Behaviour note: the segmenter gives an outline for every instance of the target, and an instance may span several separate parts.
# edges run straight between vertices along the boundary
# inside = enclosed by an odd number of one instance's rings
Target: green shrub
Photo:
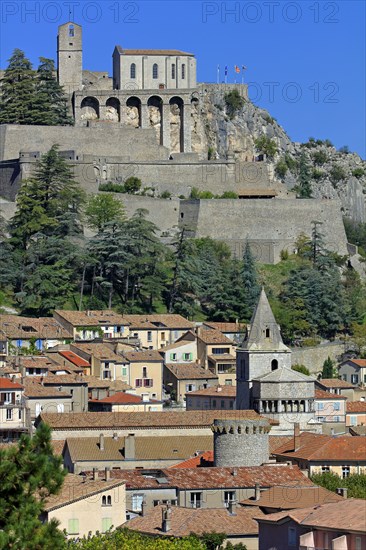
[[[237,193],[236,193],[233,191],[226,191],[218,198],[225,199],[237,199],[238,197]]]
[[[169,191],[165,190],[166,191],[163,191],[160,197],[160,198],[164,199],[168,199],[171,198],[171,193]]]
[[[284,249],[282,249],[280,253],[280,257],[281,261],[285,261],[288,260],[289,256],[289,254],[288,250]]]
[[[233,119],[237,113],[239,111],[244,107],[245,101],[243,97],[239,93],[235,88],[224,96],[226,108],[226,111],[230,119]]]
[[[284,159],[282,159],[276,163],[275,172],[278,177],[283,178],[284,178],[288,170],[288,167]]]
[[[322,151],[318,151],[313,154],[313,160],[316,165],[320,166],[324,164],[328,159],[328,154],[327,156],[326,152],[321,150]]]
[[[365,170],[361,168],[357,168],[353,170],[352,171],[352,176],[353,176],[359,179],[360,178],[365,175]]]
[[[130,176],[124,183],[125,192],[129,194],[134,194],[140,190],[141,186],[141,180],[134,176]]]
[[[209,146],[208,148],[208,152],[207,154],[208,160],[212,160],[213,159],[215,155],[215,151],[213,147]]]
[[[254,142],[256,148],[258,152],[265,154],[269,159],[273,158],[276,153],[278,149],[275,141],[268,137],[264,135],[260,137],[255,139]]]
[[[324,146],[325,145],[328,147],[333,147],[333,143],[328,139],[327,138],[324,142]]]
[[[296,371],[308,376],[310,375],[310,372],[307,367],[301,364],[295,364],[291,366],[292,370]]]
[[[99,191],[111,192],[118,193],[125,193],[125,189],[124,185],[108,182],[109,183],[99,185]]]
[[[291,172],[295,172],[298,168],[298,163],[290,154],[286,153],[284,157],[284,160],[288,168]]]
[[[337,182],[346,178],[347,174],[345,170],[339,165],[334,165],[330,171],[330,178],[333,183],[337,183]]]
[[[324,177],[325,176],[325,172],[321,170],[314,168],[312,172],[312,178],[318,181]]]

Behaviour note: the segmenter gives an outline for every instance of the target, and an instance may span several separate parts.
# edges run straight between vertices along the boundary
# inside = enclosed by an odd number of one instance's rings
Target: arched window
[[[130,66],[130,77],[131,79],[135,79],[136,77],[136,67],[135,63],[132,63]]]
[[[185,68],[186,68],[185,64],[182,64],[181,69],[181,77],[183,81],[185,78]]]
[[[270,329],[268,328],[266,328],[266,338],[269,338],[270,336]]]
[[[273,371],[277,369],[278,369],[278,362],[275,358],[273,361],[272,359],[271,366],[271,370]]]
[[[157,79],[158,77],[158,66],[155,62],[155,64],[153,64],[152,73],[153,79]]]
[[[172,64],[171,69],[171,78],[174,79],[175,79],[176,75],[175,64]]]
[[[106,496],[103,496],[102,499],[102,506],[106,506]]]
[[[69,25],[68,29],[69,33],[69,37],[74,37],[74,25]]]
[[[107,505],[111,506],[112,505],[111,496],[108,496],[107,499]]]

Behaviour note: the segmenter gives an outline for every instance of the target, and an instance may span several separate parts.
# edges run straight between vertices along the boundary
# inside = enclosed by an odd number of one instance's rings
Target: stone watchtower
[[[262,289],[259,300],[255,309],[244,340],[237,350],[236,371],[237,369],[237,388],[236,409],[248,409],[252,408],[251,399],[252,380],[267,374],[281,367],[285,367],[291,370],[291,351],[283,342],[279,326],[275,319],[266,295],[264,289]]]
[[[58,81],[60,85],[64,87],[65,93],[70,95],[74,92],[82,89],[82,26],[69,22],[58,27],[57,42],[57,61]]]
[[[269,460],[269,440],[268,436],[270,429],[270,423],[265,419],[253,420],[234,418],[222,420],[215,419],[212,428],[214,435],[214,466],[219,467],[230,467],[234,466],[238,467],[259,466]]]

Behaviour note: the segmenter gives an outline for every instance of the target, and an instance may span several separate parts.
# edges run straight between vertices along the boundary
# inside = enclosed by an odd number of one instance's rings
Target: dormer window
[[[69,37],[74,37],[74,25],[69,25],[68,29],[69,33]]]

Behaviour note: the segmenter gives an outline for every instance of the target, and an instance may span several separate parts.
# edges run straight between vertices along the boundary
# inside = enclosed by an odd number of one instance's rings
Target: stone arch
[[[126,122],[127,124],[136,128],[141,127],[141,100],[135,96],[130,96],[126,101]]]
[[[170,99],[169,103],[170,107],[170,148],[171,152],[179,153],[184,151],[184,134],[183,129],[184,103],[181,97],[175,96]]]
[[[147,102],[149,117],[149,126],[155,129],[157,137],[158,142],[161,146],[163,143],[163,102],[161,97],[157,96],[151,96]]]
[[[80,116],[81,120],[95,120],[99,119],[99,115],[100,111],[99,106],[99,102],[96,98],[91,96],[86,96],[81,102],[80,108],[81,110],[81,114]]]
[[[107,99],[106,104],[105,118],[106,120],[110,120],[115,122],[119,122],[121,120],[120,111],[120,100],[114,97],[111,97]]]
[[[271,370],[273,371],[278,369],[278,360],[274,359],[271,362]]]

